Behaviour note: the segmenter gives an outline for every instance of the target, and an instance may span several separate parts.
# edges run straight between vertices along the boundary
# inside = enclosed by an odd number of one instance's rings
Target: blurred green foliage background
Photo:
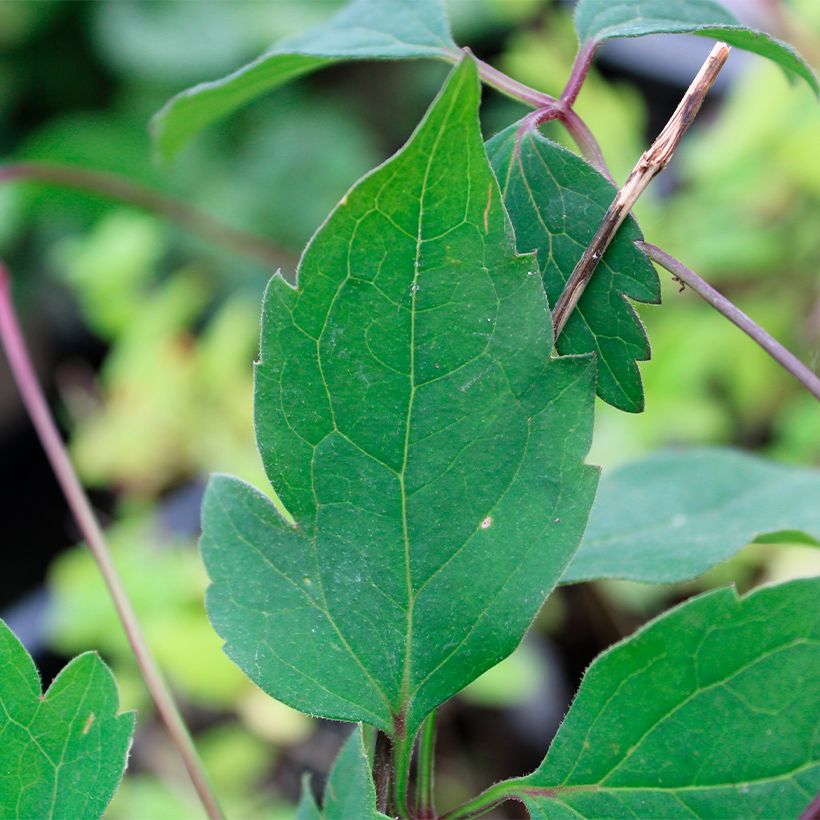
[[[205,578],[196,550],[199,490],[209,471],[233,472],[262,487],[265,482],[252,440],[251,395],[260,295],[272,270],[175,228],[150,214],[84,194],[32,184],[0,184],[0,252],[14,270],[16,291],[84,482],[102,492],[114,555],[163,666],[184,702],[215,784],[232,817],[289,817],[301,770],[327,771],[342,729],[313,721],[261,695],[222,654],[202,608]],[[337,5],[323,0],[251,2],[5,0],[0,5],[0,140],[4,161],[47,160],[112,171],[175,195],[226,222],[267,237],[281,248],[281,267],[290,276],[304,243],[351,183],[402,144],[439,86],[447,68],[423,63],[337,67],[276,92],[199,136],[170,168],[153,163],[146,122],[170,95],[195,82],[220,76],[252,58],[284,33],[307,28]],[[677,256],[712,282],[804,360],[816,365],[820,345],[820,109],[804,87],[789,87],[777,67],[748,57],[722,95],[706,108],[665,177],[641,202],[637,213],[647,238]],[[686,588],[658,588],[616,583],[559,591],[547,604],[533,636],[514,657],[476,683],[442,718],[440,789],[449,805],[503,775],[518,773],[546,747],[550,734],[529,737],[527,724],[553,730],[585,665],[596,652],[672,602],[718,580],[744,585],[818,567],[811,550],[760,544]],[[798,463],[820,463],[820,414],[813,399],[734,327],[663,274],[664,306],[640,308],[653,345],[653,360],[642,366],[648,411],[631,417],[600,403],[592,462],[609,467],[662,445],[729,443]],[[63,553],[48,570],[49,601],[44,633],[52,651],[66,655],[97,647],[114,666],[126,708],[139,708],[138,735],[128,776],[108,815],[114,819],[199,817],[199,809],[157,724],[107,597],[82,546]],[[453,0],[448,4],[457,39],[516,78],[551,93],[560,92],[575,51],[569,10],[546,0]],[[599,138],[617,179],[623,179],[652,136],[648,126],[672,111],[675,87],[658,94],[657,80],[621,71],[604,57],[582,92],[577,108]],[[813,0],[784,3],[771,22],[815,64],[820,63],[820,6]],[[488,91],[483,115],[488,136],[523,114],[523,108]],[[20,408],[3,392],[0,420],[11,430]],[[33,548],[22,537],[5,543],[8,557]]]

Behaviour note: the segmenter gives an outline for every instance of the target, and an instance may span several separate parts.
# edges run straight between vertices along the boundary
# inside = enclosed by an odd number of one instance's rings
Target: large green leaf
[[[95,653],[85,653],[72,660],[55,679],[44,696],[33,660],[5,623],[0,620],[0,820],[26,820],[44,817],[78,820],[101,817],[122,778],[134,725],[134,713],[118,714],[118,695],[115,682],[108,668]]]
[[[530,128],[522,133],[517,123],[488,141],[487,151],[503,191],[505,203],[514,227],[519,252],[538,251],[539,266],[550,304],[555,304],[583,251],[593,237],[616,192],[615,187],[585,161]],[[565,354],[596,352],[598,368],[597,395],[612,405],[631,412],[641,412],[645,402],[636,360],[648,360],[650,349],[643,326],[624,296],[640,302],[659,303],[660,285],[654,268],[633,243],[642,236],[636,222],[630,218],[617,234],[557,341],[558,351]]]
[[[479,86],[475,63],[467,59],[456,69],[407,146],[355,186],[314,237],[301,262],[296,291],[279,276],[273,278],[264,301],[261,355],[256,374],[255,414],[258,444],[269,478],[296,524],[290,527],[264,495],[232,477],[214,477],[204,498],[202,551],[212,582],[207,610],[229,656],[265,691],[301,710],[333,718],[368,722],[396,736],[411,737],[428,712],[512,652],[577,547],[597,484],[597,470],[582,463],[590,443],[595,370],[591,357],[550,358],[552,332],[547,301],[532,257],[517,256],[498,186],[486,157],[478,123]]]
[[[323,805],[321,810],[317,807],[310,790],[308,777],[304,779],[302,785],[302,794],[297,812],[297,820],[379,820],[387,817],[376,810],[376,792],[364,743],[362,729],[359,724],[354,730],[343,746],[334,763],[325,787]]]
[[[198,131],[251,100],[289,81],[342,60],[434,58],[452,61],[459,57],[459,50],[452,38],[441,0],[353,0],[325,23],[302,34],[286,38],[254,61],[224,78],[195,86],[173,97],[153,119],[151,128],[160,156],[168,160]]]
[[[604,578],[619,578],[655,583],[676,582],[693,578],[727,558],[748,543],[763,535],[780,533],[820,543],[820,471],[776,464],[731,449],[702,448],[658,453],[628,464],[603,478],[582,544],[561,580],[565,583]]]
[[[809,65],[791,46],[762,32],[742,26],[734,15],[714,0],[579,0],[575,14],[576,28],[582,44],[601,42],[607,39],[639,36],[662,33],[688,33],[724,41],[739,48],[759,54],[781,65],[788,73],[802,77],[816,93],[820,93],[817,78]]]
[[[820,789],[820,746],[816,732],[820,716],[820,636],[817,613],[820,578],[763,588],[741,599],[730,589],[720,589],[693,599],[665,614],[597,659],[588,670],[570,710],[540,768],[510,789],[523,798],[533,818],[613,818],[622,817],[685,818],[796,818]]]

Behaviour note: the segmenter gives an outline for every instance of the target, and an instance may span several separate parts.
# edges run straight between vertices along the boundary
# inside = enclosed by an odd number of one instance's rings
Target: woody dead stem
[[[637,200],[651,182],[668,164],[681,140],[697,114],[706,95],[716,79],[730,52],[730,48],[724,43],[717,43],[714,47],[670,119],[652,145],[642,156],[607,211],[595,236],[580,258],[553,310],[553,319],[555,338],[559,336],[610,243]]]

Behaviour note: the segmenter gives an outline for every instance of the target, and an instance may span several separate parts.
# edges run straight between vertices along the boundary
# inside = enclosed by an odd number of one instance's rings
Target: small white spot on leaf
[[[491,526],[493,522],[492,516],[488,516],[481,521],[480,528],[486,530]]]

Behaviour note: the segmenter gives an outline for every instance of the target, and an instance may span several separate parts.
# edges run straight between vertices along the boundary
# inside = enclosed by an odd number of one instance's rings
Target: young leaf
[[[521,133],[519,125],[513,125],[487,142],[488,154],[503,191],[505,203],[515,230],[519,252],[538,251],[539,267],[550,303],[554,306],[584,249],[589,244],[616,192],[614,186],[582,159],[531,129]],[[598,368],[597,393],[603,400],[623,410],[640,413],[644,406],[643,390],[636,360],[648,360],[651,351],[642,324],[625,297],[648,304],[660,302],[660,286],[654,267],[633,243],[642,236],[636,222],[630,217],[616,236],[557,341],[558,351],[565,354],[596,352]]]
[[[257,440],[267,474],[296,524],[290,527],[261,493],[231,477],[214,477],[204,499],[202,552],[211,580],[207,610],[229,656],[264,690],[300,710],[333,718],[370,723],[398,737],[411,738],[428,712],[513,651],[580,541],[597,481],[597,470],[582,463],[590,443],[595,370],[591,357],[551,359],[550,313],[533,257],[517,256],[499,190],[485,154],[477,116],[480,92],[475,64],[467,58],[454,72],[405,148],[353,188],[314,237],[301,261],[296,291],[277,275],[266,292],[255,398]]]
[[[579,0],[575,14],[576,28],[582,45],[592,45],[608,39],[663,33],[688,33],[721,40],[739,48],[759,54],[777,63],[786,70],[787,74],[800,76],[809,84],[816,94],[820,93],[817,77],[803,58],[789,45],[760,31],[742,26],[731,13],[715,0]]]
[[[376,810],[376,794],[360,724],[353,731],[343,746],[336,759],[330,773],[325,789],[322,810],[317,807],[310,790],[307,778],[302,782],[302,794],[297,812],[297,820],[348,820],[353,817],[362,820],[380,820],[387,817]]]
[[[820,544],[820,471],[776,464],[730,449],[700,448],[679,452],[663,452],[632,462],[603,478],[582,544],[562,578],[563,584],[602,578],[618,578],[655,583],[676,582],[691,579],[734,554],[737,550],[762,535],[797,531]]]
[[[55,679],[44,696],[33,660],[5,623],[0,620],[0,819],[37,817],[84,818],[101,817],[122,778],[134,725],[134,713],[118,714],[118,695],[115,682],[108,668],[95,653],[85,653],[72,660]]]
[[[726,588],[701,595],[666,613],[622,643],[602,654],[587,671],[576,698],[539,769],[513,784],[534,818],[690,817],[707,818],[797,817],[820,788],[820,758],[816,741],[820,687],[820,647],[817,613],[820,579],[814,578],[757,590],[743,598]]]
[[[302,34],[288,37],[251,63],[222,79],[197,85],[176,95],[152,119],[152,134],[161,157],[168,160],[198,131],[255,98],[296,78],[343,60],[433,58],[454,61],[461,53],[453,41],[441,0],[354,0],[324,23]]]

